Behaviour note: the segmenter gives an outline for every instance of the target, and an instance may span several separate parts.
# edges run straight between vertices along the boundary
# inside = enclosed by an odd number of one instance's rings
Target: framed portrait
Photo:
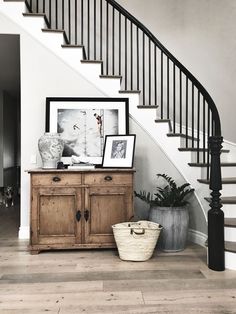
[[[101,164],[103,154],[106,135],[111,135],[128,134],[129,130],[128,119],[128,98],[57,98],[46,98],[46,132],[53,132],[60,133],[65,144],[62,156],[62,161],[66,164],[70,164],[72,155],[94,164]]]
[[[107,135],[105,139],[104,154],[103,153],[102,167],[107,168],[132,168],[133,166],[134,155],[136,135],[134,134],[130,134],[132,135]]]

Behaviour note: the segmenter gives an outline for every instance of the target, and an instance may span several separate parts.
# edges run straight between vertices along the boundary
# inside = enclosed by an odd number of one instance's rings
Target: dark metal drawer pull
[[[111,181],[113,178],[110,176],[105,176],[104,179],[106,181]]]
[[[78,222],[80,221],[81,217],[81,212],[79,209],[76,214],[76,218]]]
[[[61,178],[57,177],[53,177],[52,181],[53,180],[55,182],[60,182],[61,180]]]
[[[88,221],[89,217],[89,210],[85,210],[84,215],[85,220]]]

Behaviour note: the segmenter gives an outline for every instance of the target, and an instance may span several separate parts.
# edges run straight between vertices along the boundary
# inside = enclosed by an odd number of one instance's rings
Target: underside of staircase
[[[44,45],[51,44],[52,40],[58,46],[57,50],[58,55],[110,97],[128,97],[130,102],[130,114],[158,143],[193,187],[201,187],[201,193],[197,196],[200,204],[208,212],[209,203],[214,215],[220,213],[219,191],[223,186],[221,201],[224,214],[225,262],[227,268],[236,269],[236,162],[229,162],[230,151],[226,149],[221,149],[221,161],[222,181],[217,166],[211,167],[213,163],[217,165],[220,153],[216,150],[221,146],[221,139],[220,126],[217,130],[218,120],[213,120],[218,114],[208,94],[198,81],[159,43],[149,31],[143,28],[145,32],[141,33],[139,22],[115,2],[106,0],[96,1],[82,0],[74,3],[76,13],[80,9],[85,12],[87,17],[81,17],[77,20],[70,25],[70,17],[63,18],[63,13],[58,14],[57,3],[64,4],[55,0],[54,9],[50,9],[45,1],[26,1],[26,12],[22,10],[19,20],[22,24],[22,13],[28,27],[34,25],[33,29],[38,29],[38,36],[44,40]],[[219,230],[214,230],[213,237],[215,244],[214,248],[221,245],[221,238]],[[22,6],[11,1],[5,1],[11,12],[13,6],[19,10]],[[214,138],[212,146],[208,147],[208,137]],[[93,11],[95,22],[91,22],[89,11]],[[57,14],[56,19],[51,18],[53,10]],[[155,73],[160,70],[160,76],[156,77]],[[91,35],[89,29],[94,31],[96,35]],[[67,10],[72,10],[68,1]],[[105,27],[102,23],[105,14]],[[190,112],[195,104],[197,108]],[[58,20],[61,14],[62,22]],[[80,23],[78,29],[75,23]],[[73,34],[71,25],[75,28]],[[213,191],[210,198],[210,189]],[[114,39],[117,31],[118,37]],[[204,118],[200,118],[202,112]],[[117,50],[118,55],[113,53]]]

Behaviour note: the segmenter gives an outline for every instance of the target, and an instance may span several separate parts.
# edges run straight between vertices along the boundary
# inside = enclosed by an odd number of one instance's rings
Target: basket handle
[[[145,229],[144,228],[140,229],[139,227],[139,229],[135,229],[131,228],[130,230],[130,234],[136,233],[134,234],[138,235],[142,235],[145,234]]]

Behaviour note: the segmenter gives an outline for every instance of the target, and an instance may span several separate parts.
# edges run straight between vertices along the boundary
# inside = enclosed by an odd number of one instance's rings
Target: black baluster
[[[84,2],[85,1],[81,0],[81,45],[84,45]]]
[[[122,63],[121,58],[121,14],[119,11],[119,75],[121,75],[121,61]]]
[[[176,84],[175,75],[176,77],[175,73],[176,71],[175,67],[175,65],[173,62],[173,133],[176,133]]]
[[[143,31],[143,43],[142,41],[143,47],[143,105],[145,105],[145,34]]]
[[[51,0],[49,0],[49,20],[50,28],[52,28],[52,5]]]
[[[163,119],[163,105],[164,107],[163,98],[163,79],[164,81],[163,74],[163,51],[161,51],[161,119]]]
[[[155,44],[154,47],[154,94],[155,102],[155,106],[157,106],[157,48]]]
[[[186,75],[186,149],[188,146],[188,78]]]
[[[180,121],[180,132],[182,135],[182,72],[180,69],[179,76],[179,92],[180,100],[179,98],[180,104],[180,113],[179,111],[180,117],[179,116]]]
[[[56,29],[58,29],[58,0],[55,0],[55,23],[56,27],[55,25]]]
[[[206,163],[206,123],[205,118],[206,120],[205,116],[206,102],[204,97],[203,102],[203,163]]]
[[[90,60],[90,0],[87,0],[87,50],[88,60]]]
[[[208,148],[207,163],[207,180],[209,180],[210,176],[210,150],[209,143],[208,143]],[[211,122],[210,113],[210,109],[208,104],[207,119],[207,127],[208,141],[209,142],[210,134],[210,120]]]
[[[151,41],[149,37],[149,43],[148,47],[149,55],[149,70],[148,68],[149,74],[149,80],[148,85],[149,83],[148,87],[149,85],[149,105],[152,105],[151,92]]]
[[[199,157],[200,153],[199,149],[200,147],[200,92],[198,89],[198,94],[197,109],[197,163],[201,162],[200,161],[200,155]]]
[[[65,12],[64,5],[64,0],[62,0],[62,29],[64,29],[64,16]]]
[[[130,24],[130,43],[131,41],[130,46],[131,51],[130,54],[130,72],[131,90],[133,90],[133,25],[131,21]]]
[[[170,105],[170,78],[169,71],[170,73],[169,66],[169,57],[167,57],[167,119],[169,119]]]
[[[113,6],[112,17],[112,75],[116,74],[115,73],[115,10]]]
[[[137,26],[136,30],[137,38],[136,42],[137,44],[137,90],[139,90],[139,85],[140,75],[139,73],[140,69],[139,54],[139,29]]]
[[[196,147],[195,146],[195,137],[194,130],[195,120],[194,122],[195,117],[194,113],[195,107],[195,94],[194,83],[192,83],[192,148]]]
[[[77,31],[78,25],[77,21],[78,17],[77,2],[76,0],[75,1],[75,45],[79,44],[78,43],[78,38]]]
[[[106,4],[106,75],[108,75],[109,69],[109,10],[108,1]]]
[[[72,2],[68,1],[68,38],[70,45],[71,43],[71,3]]]
[[[103,58],[103,48],[102,50],[103,44],[103,0],[101,0],[100,3],[100,60],[104,59]],[[103,73],[103,66],[102,68],[102,75]]]
[[[128,81],[127,75],[128,77],[127,68],[127,19],[125,16],[125,90],[127,90],[127,79]]]
[[[96,6],[96,1],[98,0],[94,0],[94,60],[96,60],[96,27],[97,21]]]

